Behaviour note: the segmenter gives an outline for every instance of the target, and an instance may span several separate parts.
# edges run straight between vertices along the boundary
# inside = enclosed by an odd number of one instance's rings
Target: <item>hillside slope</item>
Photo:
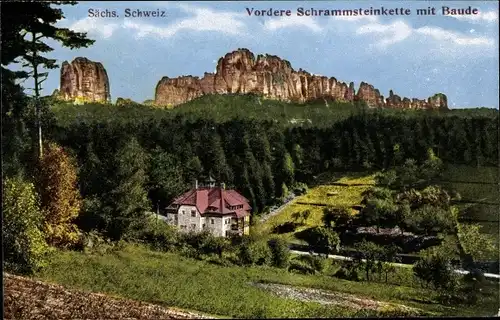
[[[203,318],[207,319],[211,317],[189,312],[180,311],[134,300],[111,297],[107,295],[66,289],[62,286],[47,283],[9,274],[3,273],[4,285],[4,319],[21,319],[25,320],[36,319],[139,319],[143,320],[156,319],[184,319]]]

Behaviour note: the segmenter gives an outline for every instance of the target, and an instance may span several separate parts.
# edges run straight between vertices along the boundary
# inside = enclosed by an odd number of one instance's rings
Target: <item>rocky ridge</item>
[[[363,101],[370,107],[379,107],[413,109],[447,109],[447,97],[441,93],[435,94],[426,100],[402,98],[390,91],[389,97],[385,99],[373,85],[363,82],[356,93],[353,81],[348,84],[340,81],[333,77],[313,75],[301,69],[296,72],[288,61],[272,55],[255,55],[247,49],[240,49],[228,53],[218,61],[215,73],[205,73],[202,78],[194,76],[183,76],[175,78],[163,77],[157,84],[155,94],[155,105],[175,106],[207,94],[218,94],[237,93],[242,94],[253,93],[262,95],[266,98],[297,102],[305,102],[320,99],[325,99],[348,102]]]
[[[111,102],[109,79],[106,71],[103,65],[99,62],[95,62],[83,57],[77,57],[70,64],[66,61],[63,62],[61,67],[60,82],[60,88],[58,94],[59,99],[70,101],[95,102]]]

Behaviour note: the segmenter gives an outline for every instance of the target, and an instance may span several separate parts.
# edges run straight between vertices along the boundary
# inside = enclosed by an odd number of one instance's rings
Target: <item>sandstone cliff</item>
[[[253,93],[260,94],[267,98],[288,101],[304,102],[319,99],[329,99],[348,102],[357,101],[364,101],[369,107],[381,107],[427,109],[448,108],[445,94],[437,94],[425,100],[402,98],[390,92],[389,98],[385,99],[373,85],[362,82],[356,94],[353,82],[347,84],[331,77],[312,75],[301,69],[295,71],[289,62],[276,56],[270,55],[260,55],[256,57],[247,49],[238,49],[219,59],[215,73],[205,73],[203,77],[184,76],[176,78],[163,77],[157,85],[155,95],[155,104],[175,106],[206,94],[244,93]]]
[[[105,69],[101,63],[91,61],[86,58],[79,57],[74,59],[71,63],[64,61],[61,67],[61,72],[59,98],[65,100],[81,100],[91,102],[110,102],[111,99],[110,94],[109,80]]]

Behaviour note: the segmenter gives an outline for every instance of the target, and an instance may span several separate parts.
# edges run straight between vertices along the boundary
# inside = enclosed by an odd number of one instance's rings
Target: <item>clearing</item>
[[[166,307],[172,306],[187,310],[197,310],[204,313],[242,318],[288,318],[375,316],[387,315],[385,310],[361,310],[342,304],[323,304],[316,301],[300,301],[279,296],[257,287],[252,283],[271,283],[315,289],[327,290],[336,294],[354,296],[358,299],[380,301],[402,305],[438,315],[489,315],[498,310],[498,303],[488,300],[475,307],[454,306],[446,307],[437,302],[437,293],[432,290],[386,283],[346,281],[325,274],[307,275],[291,273],[283,269],[268,267],[241,267],[232,265],[224,266],[204,260],[198,260],[181,256],[175,253],[164,253],[153,251],[138,245],[128,245],[123,249],[101,255],[67,251],[58,251],[51,260],[49,265],[35,276],[41,280],[60,284],[75,289],[103,293],[151,303]]]

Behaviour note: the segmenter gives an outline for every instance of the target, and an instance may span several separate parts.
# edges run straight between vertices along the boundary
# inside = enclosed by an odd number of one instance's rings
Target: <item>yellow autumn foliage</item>
[[[73,221],[79,214],[82,201],[77,185],[77,175],[74,162],[66,152],[58,145],[54,143],[49,143],[45,145],[43,157],[40,160],[38,174],[38,187],[41,200],[41,207],[44,213],[44,230],[48,244],[58,247],[68,247],[77,242],[79,233],[77,228]]]

